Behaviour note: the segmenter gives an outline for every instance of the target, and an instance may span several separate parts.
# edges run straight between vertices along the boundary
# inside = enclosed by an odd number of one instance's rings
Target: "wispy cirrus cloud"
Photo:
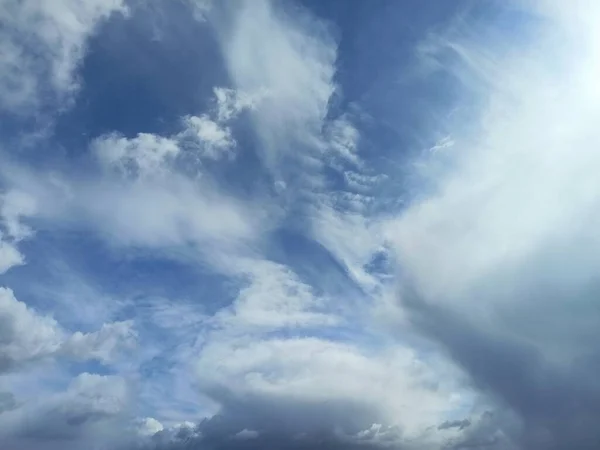
[[[33,113],[39,108],[46,108],[46,99],[53,98],[59,103],[63,101],[76,90],[78,83],[75,73],[83,58],[87,39],[93,34],[100,23],[114,12],[124,13],[127,9],[121,0],[89,0],[82,2],[67,0],[61,0],[56,2],[14,1],[3,2],[0,8],[0,21],[3,25],[1,34],[2,58],[0,62],[2,77],[0,85],[0,109],[17,114]]]

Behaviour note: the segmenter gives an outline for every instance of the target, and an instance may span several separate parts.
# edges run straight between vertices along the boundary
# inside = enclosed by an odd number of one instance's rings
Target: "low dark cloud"
[[[468,419],[464,419],[460,420],[446,421],[439,425],[438,428],[440,430],[452,428],[457,428],[461,430],[465,429],[471,425],[471,421]]]
[[[487,438],[491,438],[498,430],[508,437],[519,449],[536,450],[556,450],[568,448],[583,450],[598,448],[600,444],[600,430],[596,425],[600,419],[600,380],[592,376],[598,363],[598,352],[594,349],[600,332],[588,329],[591,339],[586,344],[589,350],[566,365],[550,360],[551,350],[542,342],[531,340],[527,343],[520,334],[507,332],[507,325],[484,326],[468,318],[468,313],[427,303],[413,292],[403,291],[404,304],[411,312],[412,321],[421,331],[444,349],[448,354],[469,376],[475,388],[485,397],[491,399],[499,413],[496,417],[489,415],[484,422],[488,432],[494,423],[496,431]],[[455,448],[480,448],[475,445],[479,440],[472,437],[482,433],[481,429],[469,430],[470,437]],[[465,427],[468,421],[445,422],[441,427]],[[515,426],[514,418],[503,424],[500,415],[505,421],[507,412],[518,419],[519,426]],[[541,307],[536,313],[542,316],[552,313]],[[571,338],[573,353],[579,353],[576,343]],[[540,318],[532,315],[528,317],[532,324]],[[484,445],[496,445],[496,441],[491,440]],[[540,296],[545,292],[543,286],[539,286]],[[600,321],[598,321],[596,330],[600,330]]]

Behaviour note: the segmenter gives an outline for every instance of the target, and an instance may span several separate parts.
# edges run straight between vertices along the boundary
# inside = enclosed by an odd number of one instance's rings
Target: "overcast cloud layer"
[[[600,6],[591,0],[455,1],[234,1],[0,0],[0,447],[13,449],[220,450],[246,449],[588,450],[600,448],[600,279],[600,84]]]

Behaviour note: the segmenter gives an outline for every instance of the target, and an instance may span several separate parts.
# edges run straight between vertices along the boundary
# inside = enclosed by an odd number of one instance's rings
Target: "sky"
[[[252,450],[256,449],[331,450],[592,450],[600,447],[600,278],[600,84],[600,3],[590,0],[429,0],[0,0],[0,447],[15,450]]]

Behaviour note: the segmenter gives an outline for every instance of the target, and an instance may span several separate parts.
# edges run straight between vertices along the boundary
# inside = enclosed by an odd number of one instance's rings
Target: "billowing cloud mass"
[[[0,6],[0,449],[220,450],[267,449],[528,450],[591,450],[600,447],[600,365],[599,240],[600,182],[600,88],[600,7],[591,1],[434,2],[258,1],[8,1]]]

